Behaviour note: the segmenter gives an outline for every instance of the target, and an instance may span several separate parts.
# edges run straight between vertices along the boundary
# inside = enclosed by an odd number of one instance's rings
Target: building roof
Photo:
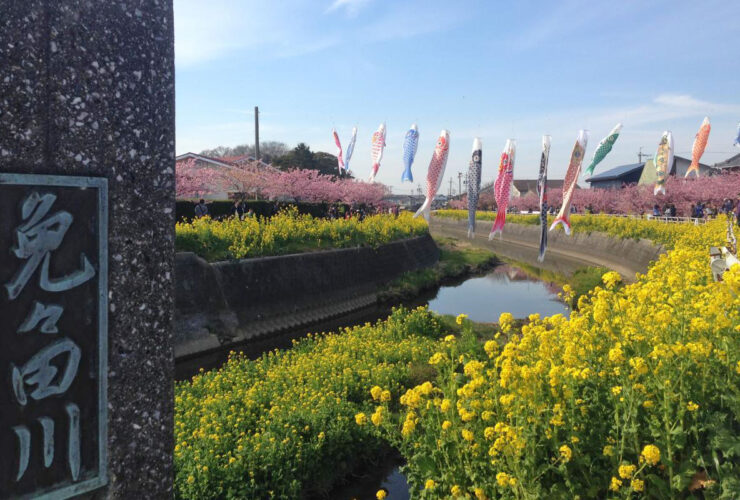
[[[213,164],[219,166],[229,168],[234,168],[234,164],[219,158],[214,158],[190,152],[183,154],[176,157],[176,162],[179,161],[189,159],[195,159],[196,161],[200,161]]]
[[[525,179],[521,180],[513,180],[512,183],[514,188],[519,192],[523,194],[530,192],[536,192],[537,188],[537,179]],[[547,186],[550,189],[563,189],[564,179],[548,179]],[[493,181],[481,186],[481,192],[494,190],[494,183]],[[582,189],[580,186],[576,184],[576,189]]]
[[[714,164],[714,168],[718,168],[722,169],[740,166],[740,153],[735,155],[722,162],[716,163]]]
[[[618,180],[639,170],[641,172],[645,165],[645,162],[631,164],[618,166],[600,173],[584,180],[589,183],[598,182]],[[678,155],[674,155],[674,164],[671,168],[670,175],[676,175],[676,161],[679,160],[690,163],[690,159]],[[712,167],[706,164],[700,163],[700,168],[710,171],[710,175],[712,175]]]
[[[586,179],[586,182],[594,182],[616,180],[621,178],[626,175],[633,173],[638,170],[642,172],[645,162],[638,163],[619,166],[590,177]]]
[[[231,168],[239,167],[248,163],[255,162],[254,157],[248,155],[230,156],[216,158],[189,152],[184,154],[183,154],[176,157],[176,162],[179,161],[189,159],[193,159],[222,167]],[[265,163],[260,160],[258,165],[261,167],[267,167],[274,168],[269,164]]]
[[[513,183],[517,190],[522,193],[526,193],[532,191],[536,191],[537,189],[538,179],[522,179],[518,180],[514,179]],[[554,179],[552,180],[548,179],[547,184],[548,189],[563,189],[564,179]],[[580,189],[580,186],[576,185],[576,189]]]

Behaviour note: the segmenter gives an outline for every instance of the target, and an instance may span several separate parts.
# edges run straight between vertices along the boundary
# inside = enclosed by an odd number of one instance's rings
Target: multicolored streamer
[[[513,178],[516,150],[516,141],[508,138],[506,144],[501,156],[497,179],[494,184],[494,193],[497,206],[497,215],[489,235],[489,240],[492,240],[497,233],[502,233],[506,218],[506,212],[510,196],[510,191]]]
[[[333,129],[332,132],[335,143],[337,147],[337,153],[338,171],[341,176],[342,171],[345,167],[342,154],[342,149],[340,140],[338,135],[335,129]]]
[[[551,135],[543,135],[542,140],[542,150],[537,187],[539,197],[540,219],[540,224],[541,228],[538,261],[543,263],[547,247],[547,231],[548,227],[547,220],[547,171],[551,141]]]
[[[357,132],[357,128],[353,127],[352,131],[352,135],[345,152],[344,165],[345,172],[349,172],[350,168],[349,163],[352,156],[356,140]]]
[[[664,131],[657,149],[654,160],[656,172],[656,181],[654,189],[654,195],[662,194],[666,194],[665,183],[673,165],[674,147],[672,133],[669,131]]]
[[[468,218],[468,238],[474,238],[475,228],[476,209],[479,198],[481,180],[482,164],[482,144],[479,138],[476,137],[473,142],[472,157],[469,164],[467,184]]]
[[[449,153],[449,132],[446,130],[442,130],[439,137],[428,169],[427,178],[427,188],[426,199],[414,216],[423,215],[427,222],[429,221],[432,203],[441,184],[443,177]]]
[[[592,175],[595,167],[603,160],[612,149],[614,144],[619,136],[623,125],[619,122],[606,137],[601,140],[597,146],[590,164],[585,170],[586,175]]]
[[[571,234],[570,213],[570,208],[583,160],[588,140],[588,131],[584,130],[580,130],[575,144],[572,153],[569,165],[566,174],[563,186],[563,198],[561,208],[553,223],[550,228],[551,232],[558,224],[562,224],[567,235]]]
[[[369,178],[369,182],[374,182],[376,176],[379,169],[383,154],[384,149],[386,145],[385,139],[386,137],[385,123],[382,123],[372,137],[371,151],[372,169],[371,174]]]
[[[414,123],[406,133],[403,146],[403,155],[404,171],[402,175],[401,182],[407,181],[409,182],[413,182],[413,177],[411,169],[418,147],[419,133],[417,125]]]
[[[694,172],[698,178],[700,174],[699,166],[699,162],[704,152],[707,145],[709,134],[711,130],[711,126],[709,121],[709,117],[705,117],[695,137],[692,149],[692,161],[684,177],[688,177],[691,172]]]

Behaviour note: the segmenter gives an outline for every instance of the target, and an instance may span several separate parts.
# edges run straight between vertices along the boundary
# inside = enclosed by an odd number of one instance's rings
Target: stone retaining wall
[[[439,259],[439,250],[430,235],[385,244],[377,248],[361,247],[270,257],[248,259],[210,264],[192,253],[177,253],[176,258],[176,304],[175,357],[181,358],[328,319],[376,303],[378,288],[406,272],[433,265]]]
[[[572,262],[578,266],[597,265],[609,268],[620,273],[626,281],[634,281],[636,273],[644,273],[665,249],[646,239],[619,239],[600,232],[584,233],[573,232],[569,237],[561,229],[548,233],[548,249],[544,264],[535,264],[548,269],[548,255],[553,260],[563,259]],[[487,247],[499,255],[526,262],[536,262],[539,247],[540,227],[535,225],[515,224],[507,222],[502,235],[489,242],[488,238],[492,221],[477,221],[474,244]],[[460,238],[467,238],[467,220],[457,220],[452,218],[434,217],[431,223],[431,231],[436,234]],[[574,270],[574,265],[566,265],[565,275]],[[554,269],[561,272],[565,269]]]

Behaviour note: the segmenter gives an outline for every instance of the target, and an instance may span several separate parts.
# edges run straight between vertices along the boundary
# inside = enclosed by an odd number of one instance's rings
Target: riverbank
[[[470,276],[480,275],[498,265],[502,261],[490,250],[474,247],[465,241],[454,238],[438,237],[434,239],[440,251],[439,260],[434,265],[424,269],[407,272],[392,282],[378,294],[378,302],[382,304],[387,303],[398,303],[416,298],[425,292],[446,284],[459,282]]]
[[[548,233],[548,249],[544,262],[538,263],[540,229],[534,222],[536,216],[514,216],[506,224],[503,233],[492,240],[488,239],[491,222],[477,219],[475,237],[470,240],[473,245],[489,249],[500,256],[531,264],[537,267],[569,277],[584,266],[603,267],[619,272],[624,282],[635,282],[637,274],[645,273],[650,265],[666,250],[661,241],[647,239],[639,234],[626,230],[630,221],[604,221],[603,226],[585,217],[574,217],[573,233],[570,237],[560,230]],[[467,239],[467,219],[457,218],[457,210],[454,217],[431,217],[430,230],[432,235]],[[608,234],[603,231],[611,229]]]

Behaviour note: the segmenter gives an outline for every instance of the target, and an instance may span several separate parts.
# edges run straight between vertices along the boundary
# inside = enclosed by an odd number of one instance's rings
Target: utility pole
[[[257,105],[254,109],[255,123],[255,160],[258,161],[260,160],[259,141],[259,110]]]
[[[448,197],[451,197],[452,195],[452,191],[453,179],[454,178],[450,177],[450,184],[449,188]]]
[[[462,192],[462,172],[458,172],[458,194],[459,196]]]

